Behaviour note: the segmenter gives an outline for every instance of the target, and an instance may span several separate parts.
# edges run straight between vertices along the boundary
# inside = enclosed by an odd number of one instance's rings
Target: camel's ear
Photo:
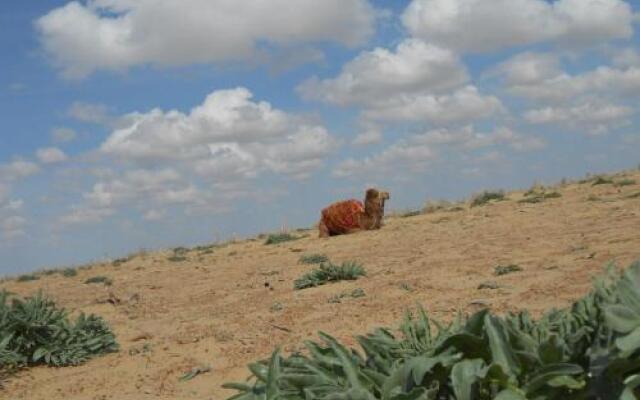
[[[366,200],[369,200],[378,198],[379,194],[379,192],[375,189],[373,188],[369,188],[366,192],[366,197],[365,195]]]

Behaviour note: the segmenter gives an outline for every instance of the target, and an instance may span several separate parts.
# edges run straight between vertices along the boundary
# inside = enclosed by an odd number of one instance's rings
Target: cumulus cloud
[[[0,180],[9,181],[13,181],[23,179],[33,175],[40,171],[40,167],[35,163],[29,161],[21,160],[16,160],[7,164],[0,165]]]
[[[466,82],[468,78],[466,70],[455,53],[450,50],[412,39],[407,39],[400,43],[393,52],[381,47],[362,53],[344,66],[338,77],[321,80],[314,78],[303,83],[297,90],[305,98],[341,105],[357,105],[368,104],[393,95],[402,94],[441,91],[457,87]]]
[[[442,95],[430,95],[426,94],[410,95],[400,95],[383,99],[367,108],[364,112],[364,116],[372,120],[401,121],[417,121],[440,125],[455,122],[470,122],[489,117],[506,110],[499,99],[494,96],[483,96],[474,85],[470,85],[459,89],[450,94]]]
[[[51,164],[63,162],[68,159],[67,155],[61,150],[55,147],[50,147],[37,150],[36,155],[39,161],[44,164]]]
[[[552,2],[541,0],[497,0],[493,1],[473,0],[413,0],[402,15],[402,21],[412,35],[464,52],[485,52],[516,46],[549,42],[569,46],[579,46],[592,45],[613,39],[630,38],[633,33],[633,10],[627,2],[620,0],[559,0]]]
[[[14,215],[4,218],[0,217],[0,230],[4,239],[9,240],[25,235],[25,229],[27,222],[24,217]]]
[[[527,111],[524,115],[525,119],[534,124],[556,124],[573,128],[579,128],[593,134],[607,133],[612,128],[629,125],[630,124],[629,117],[634,114],[634,109],[630,107],[612,104],[585,103],[575,106],[561,107],[546,107]]]
[[[337,144],[324,127],[307,122],[296,116],[274,108],[268,102],[254,102],[250,91],[244,88],[215,91],[208,96],[202,104],[194,108],[187,114],[174,110],[166,112],[156,109],[146,113],[131,114],[128,118],[130,124],[114,131],[101,147],[101,151],[106,154],[127,159],[151,161],[168,160],[182,160],[193,166],[195,171],[202,175],[229,179],[233,176],[252,177],[264,169],[298,175],[305,174],[320,166],[323,159]]]
[[[471,124],[467,126],[455,129],[441,128],[414,135],[406,139],[401,139],[381,152],[360,160],[348,159],[340,164],[334,169],[333,174],[338,177],[352,177],[374,173],[378,174],[392,172],[401,170],[416,173],[424,172],[425,169],[442,158],[447,158],[451,151],[460,154],[481,149],[490,149],[496,146],[507,146],[517,151],[529,151],[540,150],[546,146],[546,141],[539,137],[516,132],[506,127],[499,127],[489,132],[479,132]],[[496,151],[487,153],[492,155]]]
[[[81,78],[99,69],[118,71],[145,64],[176,66],[197,63],[214,63],[234,61],[255,60],[268,47],[294,47],[322,41],[336,42],[348,46],[363,44],[373,33],[376,12],[367,0],[274,0],[267,2],[260,0],[239,1],[231,0],[190,0],[186,1],[160,0],[93,0],[85,3],[74,1],[53,10],[36,20],[35,24],[45,51],[66,78]]]

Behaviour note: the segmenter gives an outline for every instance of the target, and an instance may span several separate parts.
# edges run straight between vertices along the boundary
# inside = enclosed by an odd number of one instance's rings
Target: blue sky
[[[360,0],[184,1],[159,0],[25,1],[7,0],[0,11],[0,123],[0,274],[14,274],[39,268],[75,264],[122,255],[138,249],[197,244],[290,227],[311,226],[324,205],[342,198],[360,197],[370,184],[390,190],[393,209],[420,207],[426,199],[456,199],[485,188],[510,188],[636,166],[639,162],[640,4],[621,0],[411,0],[392,2]]]

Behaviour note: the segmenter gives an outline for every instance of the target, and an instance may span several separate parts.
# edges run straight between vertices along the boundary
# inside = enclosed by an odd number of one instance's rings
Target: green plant
[[[176,255],[175,254],[168,257],[167,260],[171,262],[183,262],[187,260],[186,256]]]
[[[278,244],[284,242],[291,241],[299,239],[299,237],[297,237],[288,233],[279,233],[275,234],[272,234],[268,235],[267,240],[266,238],[265,245],[267,245]]]
[[[636,180],[627,178],[623,179],[622,179],[614,183],[614,186],[619,187],[625,186],[634,185],[636,184]]]
[[[270,359],[250,364],[251,381],[244,383],[230,383],[223,386],[239,392],[230,399],[243,400],[265,400],[276,399],[299,400],[313,399],[394,400],[556,400],[637,399],[640,391],[640,262],[633,265],[621,276],[612,272],[597,281],[592,291],[567,309],[549,311],[536,321],[526,311],[499,317],[485,309],[466,318],[460,315],[447,325],[432,321],[421,308],[415,315],[407,313],[396,336],[391,329],[379,328],[357,339],[361,351],[347,348],[330,335],[320,332],[321,342],[307,341],[305,354],[295,353],[285,357],[276,348]]]
[[[495,266],[494,271],[495,276],[499,276],[511,273],[516,272],[522,271],[522,267],[516,264],[510,264],[506,265],[499,265]]]
[[[613,184],[614,182],[612,178],[604,176],[597,176],[596,178],[592,180],[592,186],[607,184]]]
[[[364,269],[361,265],[351,261],[352,262],[345,262],[339,266],[329,262],[320,264],[319,268],[317,268],[305,274],[294,282],[294,289],[298,290],[323,285],[330,282],[334,282],[344,280],[356,280],[358,277],[367,275]]]
[[[471,201],[471,207],[474,207],[484,205],[494,200],[499,201],[505,200],[505,195],[503,191],[486,191],[474,196]]]
[[[57,308],[53,302],[39,293],[35,296],[23,299],[12,296],[3,290],[0,294],[0,373],[7,373],[19,367],[37,364],[47,364],[53,366],[77,365],[94,356],[119,350],[114,336],[107,324],[98,316],[81,314],[72,323],[66,310]]]
[[[111,279],[105,276],[96,276],[89,278],[83,283],[87,284],[91,284],[102,283],[106,286],[111,286],[113,282],[112,281]]]
[[[38,275],[34,274],[23,274],[25,275],[20,275],[16,280],[19,282],[23,282],[32,281],[40,279],[40,278]]]
[[[318,264],[329,261],[329,259],[326,255],[322,254],[307,254],[309,255],[305,255],[301,256],[298,262],[302,264]]]
[[[76,269],[72,268],[67,268],[63,270],[61,272],[64,277],[73,277],[77,275],[77,273]]]

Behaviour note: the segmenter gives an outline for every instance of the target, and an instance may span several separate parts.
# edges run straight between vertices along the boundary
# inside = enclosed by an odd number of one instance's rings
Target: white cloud
[[[23,160],[16,160],[11,163],[0,165],[0,180],[13,181],[29,177],[39,172],[41,168],[36,164],[32,162]]]
[[[77,102],[72,103],[67,112],[67,115],[79,121],[89,123],[97,124],[99,125],[108,123],[111,119],[107,106],[101,104],[82,102],[77,101]]]
[[[573,128],[579,128],[593,134],[606,133],[612,128],[628,125],[630,124],[629,117],[634,114],[634,109],[630,107],[612,104],[592,103],[585,103],[576,106],[560,107],[546,107],[527,111],[524,116],[527,121],[536,124],[556,124]]]
[[[71,128],[60,127],[58,128],[54,128],[51,133],[52,140],[56,143],[60,143],[73,141],[77,137],[77,133]]]
[[[155,109],[147,113],[136,113],[129,116],[130,124],[114,131],[101,147],[102,153],[127,159],[151,162],[162,160],[181,160],[191,165],[193,170],[199,174],[226,180],[236,176],[253,177],[264,169],[296,175],[305,175],[321,165],[322,161],[338,144],[322,126],[310,124],[296,116],[274,108],[269,103],[251,101],[252,95],[245,87],[236,89],[216,91],[207,96],[203,104],[196,107],[188,114],[173,110],[168,112]]]
[[[364,112],[365,117],[372,120],[403,121],[416,121],[440,125],[455,122],[469,122],[490,117],[498,113],[507,112],[500,100],[494,96],[482,96],[475,86],[470,85],[459,89],[450,94],[442,95],[401,95],[381,99],[378,103],[370,106]]]
[[[43,47],[54,63],[68,78],[81,78],[99,69],[118,71],[139,65],[150,64],[166,66],[251,60],[257,59],[267,46],[294,47],[321,41],[329,41],[351,46],[362,44],[372,35],[377,11],[365,0],[272,0],[267,2],[260,0],[250,0],[239,2],[235,0],[194,0],[184,1],[162,0],[94,0],[85,4],[75,1],[53,10],[35,21]]]
[[[368,127],[357,135],[352,142],[353,145],[362,146],[366,145],[375,144],[381,142],[383,138],[382,132],[380,128],[373,126]]]
[[[407,39],[399,44],[394,53],[382,47],[362,53],[343,67],[341,73],[335,78],[320,80],[314,78],[305,82],[298,87],[298,91],[304,98],[317,100],[340,105],[365,105],[377,102],[390,96],[413,93],[437,92],[457,87],[466,82],[468,78],[466,70],[454,52],[413,39]]]
[[[514,46],[551,42],[569,46],[579,46],[592,45],[613,39],[630,38],[633,33],[633,10],[629,4],[621,0],[559,0],[552,2],[541,0],[413,0],[402,15],[403,22],[413,36],[427,40],[464,52],[480,52],[491,51]]]
[[[58,163],[66,161],[68,158],[64,152],[58,148],[54,147],[47,148],[37,149],[36,155],[38,159],[41,163],[48,164]]]
[[[624,48],[622,49],[618,49],[614,52],[612,61],[614,66],[621,67],[640,67],[640,52],[635,48]]]
[[[2,204],[8,197],[10,193],[10,189],[8,185],[0,183],[0,204]]]
[[[462,128],[454,129],[441,128],[415,135],[398,141],[379,153],[361,160],[349,159],[341,163],[334,169],[333,174],[338,177],[350,177],[374,174],[396,173],[402,171],[413,173],[419,173],[438,161],[444,158],[448,159],[451,154],[459,155],[480,149],[490,149],[496,146],[505,145],[517,151],[529,151],[540,150],[546,146],[546,141],[540,137],[519,133],[505,127],[499,127],[488,133],[478,132],[473,126],[469,125]],[[479,158],[474,161],[487,161],[495,158],[496,151],[491,151]]]

